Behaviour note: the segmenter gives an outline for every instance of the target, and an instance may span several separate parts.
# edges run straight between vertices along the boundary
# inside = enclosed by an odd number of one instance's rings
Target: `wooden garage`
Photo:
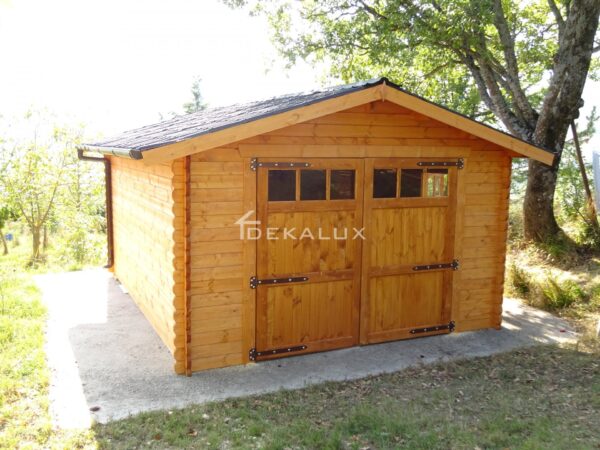
[[[324,350],[453,332],[500,327],[501,320],[511,158],[529,157],[552,165],[554,154],[413,95],[383,78],[375,80],[245,104],[210,109],[129,131],[111,139],[78,148],[83,159],[101,152],[107,171],[113,270],[173,354],[175,372],[184,373]]]

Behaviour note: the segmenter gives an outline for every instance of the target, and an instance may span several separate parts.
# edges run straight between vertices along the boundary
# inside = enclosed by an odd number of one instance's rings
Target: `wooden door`
[[[457,161],[440,159],[367,159],[365,166],[365,185],[364,220],[366,239],[363,252],[361,324],[361,343],[371,343],[447,332],[452,328],[450,324],[451,288],[455,266],[453,249],[456,209]]]
[[[355,232],[362,229],[363,211],[363,161],[351,159],[277,159],[259,159],[257,171],[257,214],[261,236],[257,243],[257,272],[256,348],[253,359],[262,359],[351,346],[358,344],[359,328],[360,277],[362,240]]]

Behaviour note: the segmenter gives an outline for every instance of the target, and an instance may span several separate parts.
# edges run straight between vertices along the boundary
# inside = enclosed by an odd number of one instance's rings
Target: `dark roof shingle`
[[[510,134],[487,125],[406,91],[383,77],[365,81],[307,92],[282,95],[264,100],[241,104],[210,108],[194,113],[174,117],[164,121],[124,132],[114,137],[93,143],[79,146],[81,150],[99,151],[103,153],[111,153],[136,159],[141,159],[144,151],[172,144],[284,112],[379,85],[385,84],[411,96],[415,97],[467,119],[485,126],[495,131],[512,137],[530,145],[534,145]],[[542,149],[552,153],[550,150]]]
[[[164,121],[124,132],[114,137],[90,144],[83,144],[85,148],[101,147],[127,150],[142,151],[175,143],[275,114],[280,113],[359,90],[368,88],[381,83],[386,79],[378,78],[362,82],[302,93],[288,94],[254,102],[211,108],[189,114],[177,116]]]

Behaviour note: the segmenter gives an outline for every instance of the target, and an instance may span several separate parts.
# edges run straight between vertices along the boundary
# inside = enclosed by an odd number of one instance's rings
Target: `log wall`
[[[123,284],[162,340],[174,356],[174,370],[178,373],[185,373],[184,344],[185,340],[184,307],[184,269],[183,260],[184,242],[183,228],[185,219],[183,206],[184,186],[184,169],[183,160],[161,165],[146,166],[142,162],[120,158],[111,158],[113,207],[114,245],[115,260],[114,269],[115,276]]]
[[[247,276],[254,270],[252,256],[239,238],[239,229],[235,222],[247,210],[249,190],[254,189],[246,170],[247,161],[252,157],[464,157],[466,168],[459,172],[457,232],[455,242],[456,256],[461,262],[461,269],[455,275],[452,315],[459,331],[501,326],[501,316],[511,157],[504,149],[429,118],[388,102],[374,102],[365,105],[251,138],[223,147],[192,155],[190,167],[190,326],[191,336],[189,351],[193,371],[244,363],[253,339],[254,320],[253,311],[254,292],[249,290]]]

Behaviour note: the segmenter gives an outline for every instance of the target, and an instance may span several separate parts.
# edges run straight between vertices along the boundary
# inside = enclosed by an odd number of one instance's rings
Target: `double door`
[[[363,343],[370,343],[449,331],[440,327],[449,322],[452,275],[452,247],[454,230],[456,170],[455,161],[398,159],[261,159],[257,165],[257,216],[260,237],[257,242],[257,275],[253,282],[256,289],[256,348],[252,359],[261,359],[347,347]]]

